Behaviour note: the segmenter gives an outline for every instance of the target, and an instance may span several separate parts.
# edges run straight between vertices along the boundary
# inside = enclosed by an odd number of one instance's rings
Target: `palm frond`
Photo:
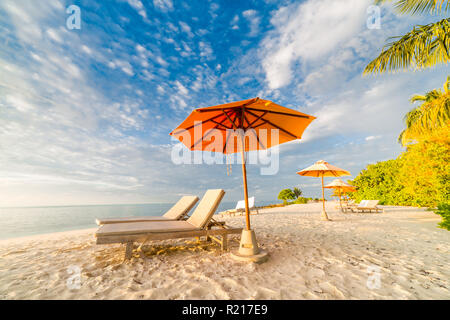
[[[450,90],[450,76],[448,76],[446,82],[445,82],[443,87],[444,89],[444,93],[448,93]]]
[[[437,128],[447,125],[450,120],[450,94],[446,94],[441,97],[432,101],[421,106],[422,110],[422,114],[417,123],[420,128],[424,131],[432,131]]]
[[[406,114],[404,118],[406,129],[402,131],[397,140],[403,145],[420,140],[439,129],[450,125],[450,91],[432,90],[424,96],[417,95],[412,97],[411,100],[416,97],[418,101],[425,101],[421,105],[413,109]],[[448,87],[449,76],[443,87]]]
[[[440,21],[426,25],[420,25],[415,27],[412,31],[401,37],[393,37],[387,40],[394,40],[386,45],[379,56],[368,64],[364,70],[364,74],[390,72],[402,69],[406,69],[413,65],[417,69],[421,69],[433,66],[442,63],[447,64],[450,60],[450,17]]]
[[[423,102],[426,101],[427,97],[423,95],[415,95],[410,98],[410,102],[413,103],[419,101]]]
[[[450,10],[450,0],[396,0],[394,5],[396,9],[399,13],[406,14],[420,14],[424,13],[435,14],[439,14],[443,12],[446,12]],[[375,4],[380,4],[388,2],[393,2],[393,0],[375,0]]]
[[[398,138],[398,142],[402,144],[403,145],[405,145],[413,140],[412,135],[414,138],[414,126],[417,120],[420,119],[421,113],[420,107],[416,107],[408,112],[404,117],[404,121],[406,125],[406,129],[402,131]]]

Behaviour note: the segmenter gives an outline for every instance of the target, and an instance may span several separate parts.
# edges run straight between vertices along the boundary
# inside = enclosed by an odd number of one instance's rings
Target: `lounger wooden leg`
[[[208,236],[206,236],[206,242],[211,242],[212,241],[210,237]],[[211,230],[211,227],[209,226],[205,228],[207,229],[205,230]]]
[[[126,246],[125,255],[125,259],[129,260],[130,258],[131,260],[133,247],[133,242],[127,242]]]

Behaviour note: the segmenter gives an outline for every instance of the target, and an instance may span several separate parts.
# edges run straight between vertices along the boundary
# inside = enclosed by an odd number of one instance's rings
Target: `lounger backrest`
[[[244,209],[245,207],[245,200],[242,200],[238,201],[235,209],[237,210],[238,209]]]
[[[375,206],[378,204],[379,200],[368,200],[368,204],[367,202],[366,207],[371,208],[377,207]]]
[[[223,189],[211,189],[206,192],[196,208],[190,217],[187,222],[198,228],[204,228],[208,224],[221,201],[225,193]]]
[[[249,199],[248,197],[249,204],[249,208],[253,208],[255,205],[255,199],[254,197],[250,197]]]
[[[188,213],[197,202],[200,199],[196,196],[183,196],[179,201],[166,212],[163,216],[168,219],[174,220],[178,220],[179,219]]]
[[[235,209],[237,210],[238,209],[245,209],[245,200],[241,200],[239,201],[238,201]],[[250,197],[249,199],[248,197],[249,204],[249,208],[253,208],[255,204],[255,199],[254,197]]]
[[[358,207],[366,207],[369,200],[363,200],[359,203]]]

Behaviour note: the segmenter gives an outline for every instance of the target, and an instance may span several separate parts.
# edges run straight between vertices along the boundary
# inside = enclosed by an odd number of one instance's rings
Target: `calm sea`
[[[157,216],[161,215],[173,205],[169,203],[155,203],[151,204],[119,205],[102,205],[68,206],[37,207],[15,208],[0,208],[0,239],[12,238],[26,236],[96,227],[95,218],[121,217],[132,216]],[[219,205],[218,212],[236,207],[236,202],[223,202]],[[276,201],[256,203],[257,206],[267,205]]]

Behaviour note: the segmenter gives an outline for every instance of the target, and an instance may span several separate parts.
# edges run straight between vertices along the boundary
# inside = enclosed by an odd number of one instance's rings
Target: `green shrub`
[[[306,204],[310,199],[311,201],[311,198],[301,197],[297,198],[294,202],[293,200],[293,203],[298,204]]]
[[[442,216],[442,222],[438,224],[441,228],[446,229],[450,231],[450,203],[442,203],[437,206],[437,211],[436,209],[435,213]]]
[[[284,189],[281,191],[280,192],[278,196],[278,199],[283,200],[284,204],[287,205],[287,200],[292,200],[296,199],[294,192],[290,189]]]
[[[398,205],[424,207],[434,207],[439,203],[448,203],[450,199],[450,167],[448,164],[450,160],[449,144],[450,138],[446,136],[438,136],[413,145],[409,145],[406,151],[401,154],[397,159],[379,162],[375,164],[368,165],[353,181],[348,182],[357,187],[357,191],[349,196],[357,202],[364,200],[380,200],[380,204],[385,205]]]

